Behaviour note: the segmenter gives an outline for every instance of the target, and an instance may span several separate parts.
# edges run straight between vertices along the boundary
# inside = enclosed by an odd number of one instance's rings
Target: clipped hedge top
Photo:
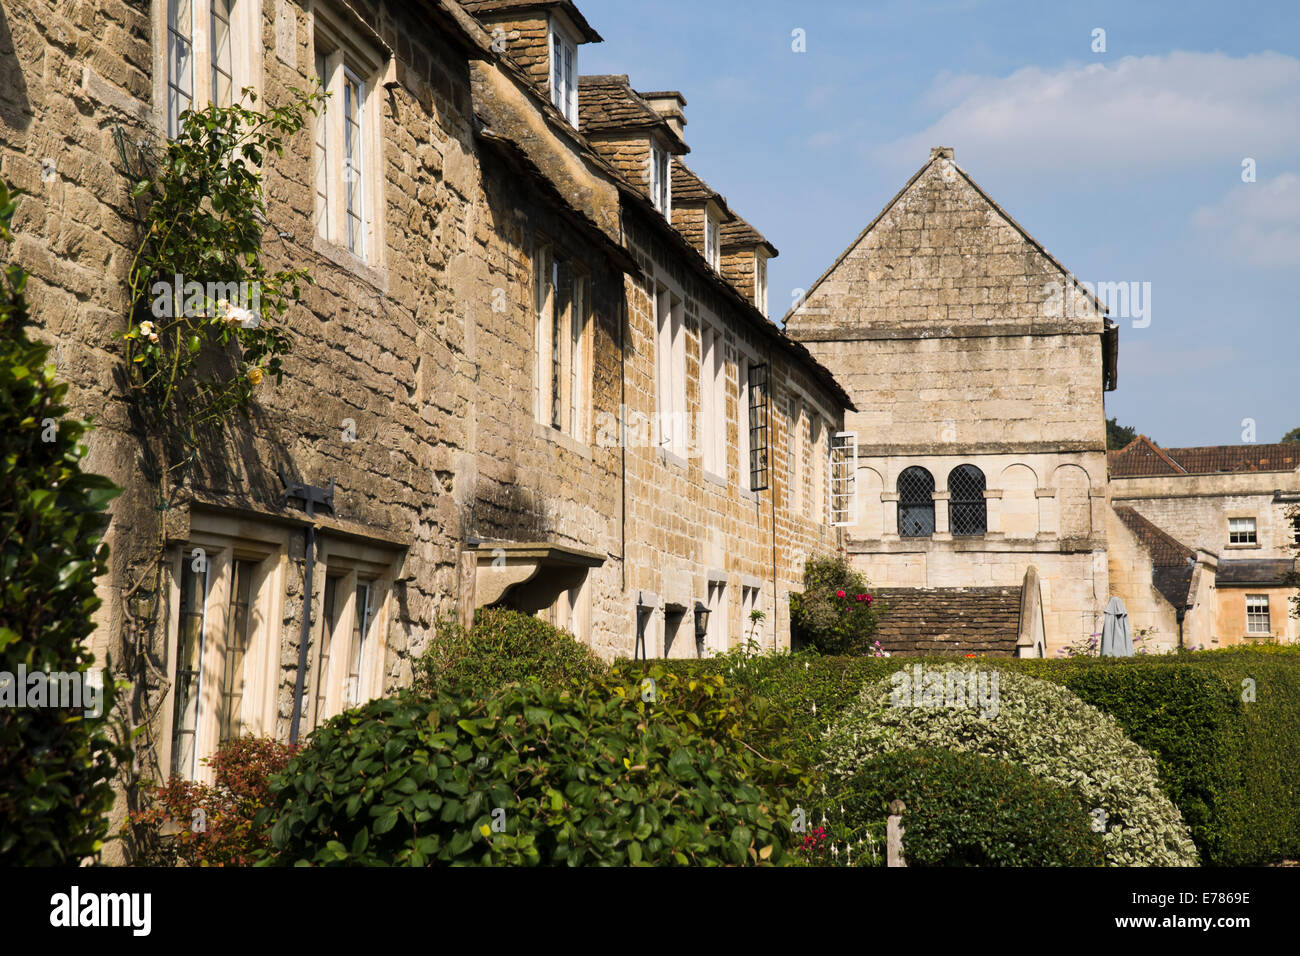
[[[904,801],[904,856],[908,866],[1101,866],[1104,860],[1103,841],[1074,793],[1013,763],[969,752],[929,747],[881,753],[860,765],[856,773],[846,780],[838,801],[850,833],[886,820],[892,800]]]
[[[972,662],[946,662],[940,667],[909,660],[890,677],[868,684],[826,735],[823,770],[835,785],[843,785],[866,762],[884,752],[921,747],[946,747],[1015,762],[1038,776],[1073,791],[1091,812],[1103,814],[1106,858],[1111,865],[1195,865],[1198,856],[1178,810],[1160,788],[1156,761],[1128,738],[1114,718],[1088,705],[1060,685]],[[977,706],[951,706],[942,701],[953,699],[962,678],[981,680]],[[931,695],[935,682],[927,674],[939,676],[938,703]],[[918,673],[922,679],[914,694],[911,690]]]
[[[739,720],[739,707],[719,682],[699,683],[662,675],[657,694],[648,696],[636,685],[606,682],[560,692],[535,683],[508,686],[480,701],[439,693],[374,701],[328,721],[273,784],[275,804],[261,822],[274,821],[272,840],[275,863],[320,865],[539,864],[596,865],[781,863],[789,840],[790,806],[759,789],[757,759],[726,731]]]

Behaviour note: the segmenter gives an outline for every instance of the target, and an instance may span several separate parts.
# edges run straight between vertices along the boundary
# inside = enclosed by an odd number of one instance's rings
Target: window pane
[[[549,424],[558,431],[564,422],[563,409],[564,364],[565,324],[568,320],[572,294],[572,272],[568,262],[557,258],[553,262],[553,279],[555,294],[554,307],[552,311],[551,348],[551,404]]]
[[[344,189],[346,200],[347,234],[347,249],[360,258],[365,258],[364,223],[364,164],[362,132],[365,90],[363,84],[351,71],[345,70],[344,79]]]
[[[222,685],[222,699],[219,717],[219,740],[223,742],[241,736],[243,727],[242,708],[244,692],[244,662],[250,640],[252,582],[256,569],[256,562],[238,560],[234,562],[225,661]]]
[[[323,238],[330,238],[329,182],[329,162],[327,128],[327,101],[320,103],[320,108],[315,120],[315,183],[317,232]],[[315,55],[315,67],[317,77],[323,89],[328,90],[327,60],[323,52],[317,51]]]
[[[926,469],[912,466],[901,473],[898,480],[899,506],[898,524],[900,537],[923,537],[932,535],[935,529],[933,493],[934,489],[934,479]]]
[[[318,651],[314,684],[312,719],[312,727],[318,727],[323,720],[327,718],[327,698],[330,655],[336,619],[337,590],[339,581],[339,577],[327,577],[322,600],[322,620],[318,638],[320,642]]]
[[[354,707],[362,702],[362,666],[365,642],[368,630],[370,611],[369,607],[370,587],[367,583],[357,584],[355,610],[353,618],[353,629],[349,649],[347,684],[345,692],[347,707]]]
[[[168,7],[167,50],[168,60],[168,135],[173,138],[180,133],[180,114],[193,107],[193,37],[192,0],[169,0]]]
[[[220,106],[229,106],[232,102],[233,79],[230,14],[233,0],[211,0],[212,72],[213,102]]]
[[[570,434],[581,440],[586,441],[586,413],[587,399],[586,395],[585,346],[588,322],[587,279],[574,279],[571,328],[570,375]]]
[[[205,607],[208,578],[206,564],[203,571],[194,572],[192,561],[183,558],[178,617],[177,656],[175,674],[171,773],[191,778],[195,772],[195,740],[199,702],[199,677],[201,669],[205,626]]]
[[[960,465],[949,474],[948,483],[950,495],[950,530],[953,535],[983,535],[986,531],[986,503],[984,497],[985,477],[981,470],[972,465]]]

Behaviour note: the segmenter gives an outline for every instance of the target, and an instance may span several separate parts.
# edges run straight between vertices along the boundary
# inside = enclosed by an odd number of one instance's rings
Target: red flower
[[[846,597],[846,592],[843,590],[837,590],[836,595],[837,597],[842,599]]]
[[[866,598],[866,594],[857,594],[854,599],[858,602],[862,602]]]
[[[873,600],[872,595],[868,594],[864,596],[867,604],[871,604]]]
[[[969,653],[964,656],[967,658],[974,658],[976,655],[972,653]]]

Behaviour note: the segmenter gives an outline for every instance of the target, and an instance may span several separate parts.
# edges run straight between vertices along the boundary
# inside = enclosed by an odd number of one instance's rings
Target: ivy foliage
[[[111,678],[103,677],[99,716],[84,716],[88,707],[16,706],[20,671],[70,675],[70,681],[84,681],[95,660],[84,645],[93,628],[92,616],[101,603],[95,594],[95,578],[106,569],[106,548],[101,543],[107,505],[119,491],[107,478],[81,470],[87,424],[69,415],[66,384],[58,383],[47,346],[27,338],[26,272],[14,263],[4,267],[0,301],[0,675],[13,699],[0,708],[0,844],[0,865],[76,865],[101,850],[113,801],[111,781],[123,753],[112,734],[111,717],[116,689]],[[0,181],[0,241],[9,242],[18,196]]]
[[[270,862],[286,865],[717,865],[779,864],[786,861],[791,807],[761,788],[762,760],[740,741],[742,707],[720,681],[684,682],[652,669],[649,683],[604,681],[559,691],[536,683],[510,685],[486,699],[474,700],[439,692],[376,701],[335,718],[312,735],[311,742],[272,783],[274,803],[259,819],[272,825]]]

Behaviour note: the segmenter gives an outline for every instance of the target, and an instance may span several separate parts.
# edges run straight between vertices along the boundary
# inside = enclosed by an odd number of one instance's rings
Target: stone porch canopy
[[[466,546],[477,554],[474,603],[475,608],[505,603],[520,610],[535,613],[553,605],[562,593],[581,585],[590,570],[604,564],[605,557],[598,553],[580,548],[543,541],[527,542],[486,541],[471,538]]]

